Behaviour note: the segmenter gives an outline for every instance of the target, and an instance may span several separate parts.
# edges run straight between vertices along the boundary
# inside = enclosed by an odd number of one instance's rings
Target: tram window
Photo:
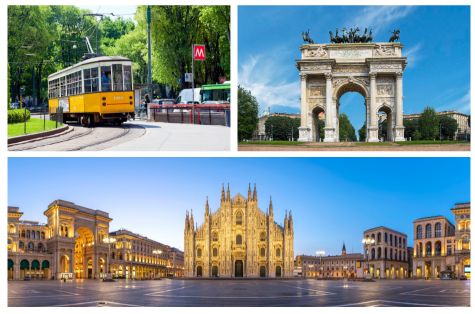
[[[124,80],[124,90],[132,90],[132,79],[131,70],[131,66],[127,65],[125,65],[123,66]]]
[[[60,80],[61,91],[60,96],[62,97],[66,96],[66,77],[61,77]]]
[[[103,66],[105,67],[101,67],[101,90],[104,91],[111,91],[111,67],[109,66]]]
[[[113,81],[114,79],[113,90],[116,91],[122,91],[123,89],[123,81],[122,68],[122,64],[113,64]]]
[[[84,81],[85,93],[97,92],[98,90],[98,68],[93,68],[89,69],[85,69],[84,72]]]

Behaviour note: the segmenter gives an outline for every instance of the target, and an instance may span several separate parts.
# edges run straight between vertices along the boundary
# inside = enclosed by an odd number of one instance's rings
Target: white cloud
[[[252,95],[256,97],[260,107],[260,111],[264,110],[268,107],[276,106],[276,105],[300,108],[300,81],[288,81],[288,67],[283,69],[282,63],[270,56],[264,55],[252,56],[242,63],[239,73],[239,83],[242,87],[251,91]],[[289,61],[292,65],[294,61]]]
[[[415,10],[415,6],[370,6],[365,8],[360,12],[355,12],[355,18],[351,20],[348,26],[358,26],[363,29],[366,27],[373,29],[373,34],[375,34],[385,27],[400,19],[404,18]]]
[[[412,68],[422,57],[420,53],[423,44],[419,43],[418,44],[403,50],[403,54],[407,57],[408,64],[407,65],[408,68]]]

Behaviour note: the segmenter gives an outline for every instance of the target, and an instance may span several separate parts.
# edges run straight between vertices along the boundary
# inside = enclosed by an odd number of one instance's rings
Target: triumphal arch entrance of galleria
[[[406,57],[402,57],[402,46],[399,42],[369,43],[342,43],[320,44],[307,43],[301,46],[301,59],[296,61],[301,81],[301,125],[299,129],[299,140],[304,142],[319,141],[320,137],[318,133],[318,118],[324,119],[324,142],[339,142],[339,101],[341,96],[347,92],[358,92],[364,97],[366,113],[366,142],[379,142],[378,133],[379,118],[384,117],[387,121],[387,141],[404,141],[403,110],[403,72],[407,63]]]

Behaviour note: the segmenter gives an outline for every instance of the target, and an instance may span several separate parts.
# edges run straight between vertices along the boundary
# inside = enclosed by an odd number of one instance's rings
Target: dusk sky
[[[272,196],[276,221],[282,224],[286,210],[292,210],[295,230],[295,254],[315,254],[315,250],[324,250],[329,254],[339,254],[344,241],[348,251],[362,252],[361,237],[365,229],[383,225],[408,234],[408,244],[413,244],[412,221],[417,218],[435,215],[443,215],[454,221],[450,210],[456,202],[470,202],[469,158],[251,158],[36,158],[9,158],[8,170],[8,203],[12,206],[19,206],[24,213],[23,219],[46,223],[46,218],[43,214],[49,203],[56,199],[68,200],[83,206],[108,212],[113,219],[109,229],[125,228],[158,241],[183,249],[183,231],[186,210],[193,209],[195,220],[200,225],[203,220],[205,199],[208,195],[211,210],[216,211],[219,205],[221,184],[230,182],[232,196],[239,192],[247,197],[248,182],[257,183],[259,206],[263,210],[267,210],[270,196]]]
[[[362,31],[366,27],[373,29],[374,42],[387,42],[393,29],[400,29],[401,42],[404,46],[402,54],[408,58],[408,64],[404,73],[404,113],[420,113],[427,106],[435,107],[437,111],[454,110],[470,114],[470,6],[465,6],[238,6],[238,52],[239,84],[252,92],[259,102],[261,114],[269,105],[272,112],[282,112],[295,113],[300,112],[300,81],[294,60],[300,59],[299,45],[303,44],[301,32],[310,29],[310,35],[316,43],[329,43],[329,31],[358,26]],[[341,97],[340,113],[346,113],[357,130],[363,125],[365,117],[364,97],[357,93],[347,93]]]

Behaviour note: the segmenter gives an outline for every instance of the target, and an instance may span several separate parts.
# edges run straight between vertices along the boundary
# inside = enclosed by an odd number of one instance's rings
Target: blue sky
[[[470,8],[465,6],[266,6],[238,6],[238,46],[239,84],[253,92],[260,104],[261,112],[271,105],[271,112],[300,112],[300,82],[294,60],[301,58],[299,48],[302,43],[301,32],[310,28],[310,34],[317,44],[329,42],[328,33],[336,28],[359,26],[361,30],[366,27],[372,28],[375,42],[388,41],[393,29],[401,28],[401,41],[404,45],[403,54],[408,57],[408,65],[404,74],[404,113],[419,113],[428,105],[434,107],[438,110],[455,110],[470,114]],[[363,97],[356,93],[347,93],[342,97],[340,112],[348,114],[354,126],[358,129],[363,125],[365,117]]]
[[[136,12],[137,6],[123,5],[112,5],[114,6],[106,5],[78,5],[77,7],[88,10],[92,13],[101,13],[109,16],[114,19],[120,16],[124,19],[133,19]],[[114,16],[111,16],[110,13],[114,13]]]
[[[408,243],[412,244],[412,221],[417,218],[441,214],[453,221],[450,209],[457,202],[470,201],[469,158],[110,158],[9,158],[8,170],[8,203],[12,206],[19,206],[24,213],[23,219],[47,222],[43,213],[49,203],[56,199],[65,199],[87,207],[107,211],[113,219],[110,229],[125,228],[153,239],[183,249],[183,234],[185,210],[193,209],[197,223],[203,222],[204,206],[207,195],[213,212],[218,208],[221,184],[230,182],[232,196],[239,192],[247,197],[248,182],[257,183],[259,205],[262,210],[267,209],[270,196],[272,196],[276,221],[282,224],[286,210],[292,210],[295,230],[295,254],[313,254],[317,250],[324,250],[330,254],[338,254],[344,241],[348,251],[362,251],[360,240],[365,229],[382,225],[404,232],[408,235]]]

